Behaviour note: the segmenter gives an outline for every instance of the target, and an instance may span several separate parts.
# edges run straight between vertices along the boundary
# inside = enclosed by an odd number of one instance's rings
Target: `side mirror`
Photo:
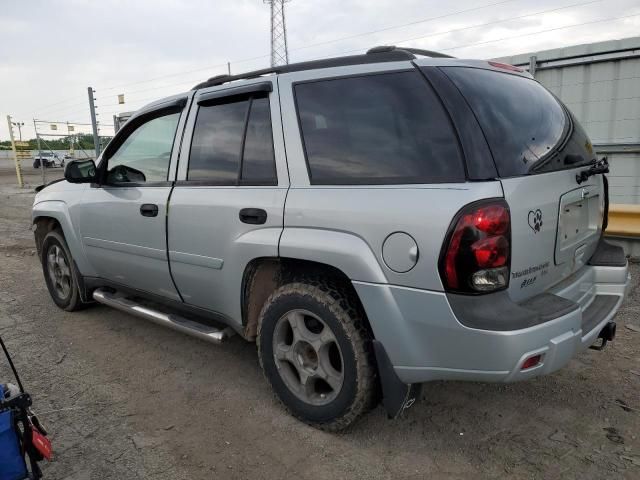
[[[81,160],[73,160],[66,163],[64,173],[64,179],[71,183],[90,183],[96,181],[96,169],[95,162],[91,159],[83,159]]]

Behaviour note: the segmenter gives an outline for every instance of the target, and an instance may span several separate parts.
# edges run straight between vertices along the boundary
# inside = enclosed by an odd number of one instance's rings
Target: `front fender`
[[[78,234],[72,223],[67,203],[59,200],[45,200],[34,204],[32,211],[32,221],[34,225],[40,217],[53,218],[60,224],[66,241],[79,271],[84,276],[93,276],[96,274],[87,259]]]
[[[363,239],[353,234],[330,230],[306,228],[286,227],[280,239],[279,250],[279,256],[314,261],[332,266],[343,272],[350,280],[377,283],[387,283],[387,279],[371,248]]]

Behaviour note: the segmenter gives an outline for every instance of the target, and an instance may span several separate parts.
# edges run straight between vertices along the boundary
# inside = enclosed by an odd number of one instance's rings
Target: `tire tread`
[[[343,430],[350,426],[361,416],[376,406],[378,397],[378,384],[377,375],[371,342],[372,336],[365,319],[363,310],[357,298],[346,286],[330,278],[319,276],[313,276],[293,279],[292,283],[286,284],[275,290],[266,301],[260,314],[258,321],[257,344],[261,368],[265,373],[261,352],[261,333],[264,316],[272,304],[282,297],[293,294],[307,296],[322,304],[335,315],[342,325],[348,338],[354,349],[357,372],[356,379],[357,383],[356,388],[355,398],[346,412],[339,417],[327,422],[316,422],[310,421],[293,411],[280,399],[272,385],[272,392],[279,401],[293,416],[306,423],[320,429],[333,432]]]

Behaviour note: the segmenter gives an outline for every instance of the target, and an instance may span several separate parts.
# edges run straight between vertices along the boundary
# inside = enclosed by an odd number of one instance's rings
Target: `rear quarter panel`
[[[334,231],[355,237],[362,248],[370,250],[371,254],[360,254],[361,261],[376,261],[377,265],[355,270],[350,265],[354,257],[344,258],[334,266],[342,270],[354,280],[382,283],[382,277],[368,273],[381,269],[387,283],[439,291],[443,289],[438,270],[438,261],[443,242],[453,217],[464,205],[480,199],[503,196],[499,181],[428,186],[334,186],[292,187],[288,194],[285,210],[285,230],[280,245],[280,255],[306,258],[313,254],[315,261],[331,264],[339,259],[330,251],[348,247],[347,241],[342,245],[328,243],[323,233],[327,231]],[[417,264],[406,273],[396,273],[385,264],[382,254],[384,240],[393,232],[407,232],[418,244],[419,254]],[[307,240],[307,252],[299,246],[294,250],[290,240],[295,229],[308,229],[308,239],[316,237],[317,241]],[[304,158],[295,156],[293,160],[303,162]]]
[[[438,260],[443,241],[453,217],[464,205],[480,199],[503,196],[501,185],[498,181],[424,185],[384,185],[332,186],[310,185],[292,88],[295,82],[316,79],[413,68],[410,62],[392,62],[386,64],[343,67],[283,74],[278,77],[284,135],[291,185],[285,207],[284,231],[280,243],[279,255],[310,259],[332,265],[340,269],[353,280],[377,283],[389,283],[425,289],[442,290],[438,269]],[[385,263],[382,254],[382,247],[386,238],[394,232],[407,232],[418,245],[419,257],[416,265],[406,273],[393,272]],[[369,252],[345,256],[341,254],[356,246]],[[342,235],[326,235],[325,232],[338,232]],[[305,229],[304,234],[296,233],[296,229]],[[339,245],[341,237],[345,244]],[[303,235],[306,241],[299,241]]]

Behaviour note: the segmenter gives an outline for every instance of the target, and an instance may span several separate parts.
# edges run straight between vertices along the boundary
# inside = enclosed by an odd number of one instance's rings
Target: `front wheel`
[[[63,235],[57,230],[52,230],[45,235],[41,250],[41,259],[46,285],[53,300],[57,306],[65,310],[70,311],[80,309],[84,305],[81,299],[78,284],[76,271],[73,267],[73,262],[72,257]]]
[[[349,426],[361,415],[374,406],[376,397],[376,372],[371,347],[371,336],[364,324],[364,315],[352,294],[328,282],[320,281],[311,283],[293,283],[280,287],[269,297],[260,315],[257,344],[261,366],[276,395],[293,415],[311,425],[325,430],[338,431]]]

